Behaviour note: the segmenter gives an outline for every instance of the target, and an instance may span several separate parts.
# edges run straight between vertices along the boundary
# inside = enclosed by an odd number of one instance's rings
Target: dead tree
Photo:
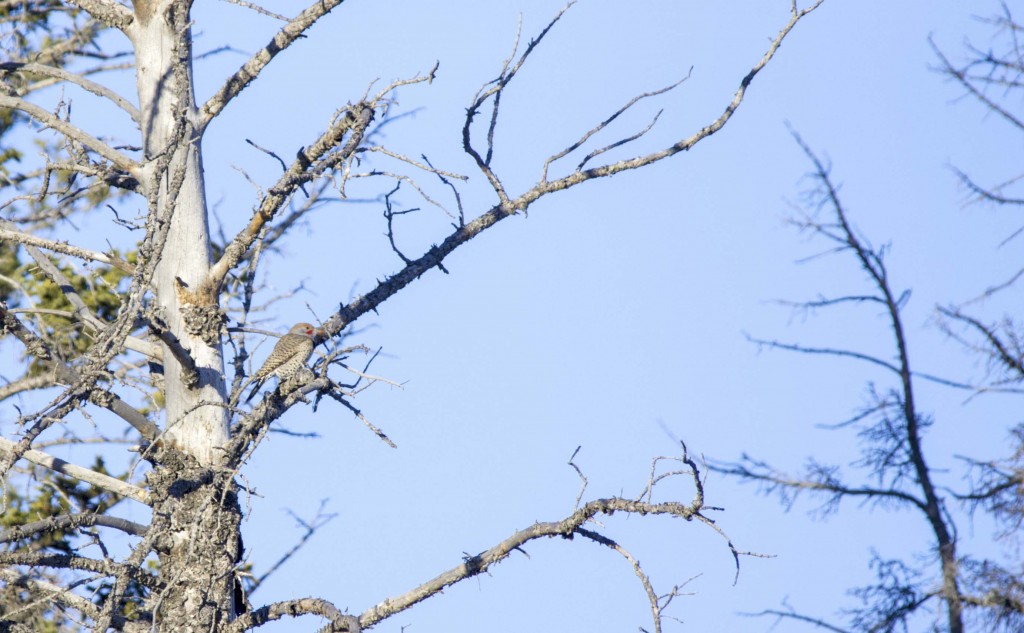
[[[203,103],[197,103],[193,77],[193,28],[191,0],[137,0],[131,9],[113,0],[10,2],[0,8],[9,22],[38,25],[58,14],[66,18],[55,46],[40,43],[56,31],[31,32],[3,65],[1,104],[15,125],[31,121],[60,135],[39,168],[6,176],[0,235],[23,283],[9,284],[0,314],[4,334],[17,340],[26,358],[24,375],[4,388],[5,397],[35,393],[40,406],[20,412],[18,438],[2,441],[0,471],[9,478],[27,467],[51,470],[64,498],[48,515],[9,527],[2,535],[11,548],[0,555],[3,580],[11,590],[5,617],[12,627],[29,628],[40,621],[81,622],[93,630],[246,631],[286,616],[318,615],[328,619],[330,631],[361,631],[488,568],[532,540],[549,536],[590,538],[635,562],[622,546],[587,523],[602,514],[666,515],[708,524],[698,466],[683,450],[681,470],[656,475],[642,497],[593,499],[556,521],[536,523],[416,587],[351,614],[325,598],[303,598],[260,606],[248,604],[241,571],[239,475],[272,424],[296,406],[342,406],[363,420],[384,442],[391,441],[352,404],[361,386],[348,385],[331,373],[355,348],[341,345],[355,323],[433,268],[444,270],[446,258],[473,238],[552,194],[664,160],[703,143],[730,121],[754,80],[796,25],[822,2],[800,9],[794,1],[789,19],[723,103],[721,114],[659,150],[603,163],[606,152],[642,137],[650,126],[624,138],[608,140],[556,176],[552,165],[580,154],[584,144],[609,135],[609,124],[638,104],[678,87],[680,83],[637,96],[543,163],[539,180],[520,192],[508,189],[493,161],[501,100],[565,9],[520,50],[519,46],[469,104],[462,131],[463,147],[494,194],[491,207],[466,211],[458,201],[459,175],[367,142],[386,119],[395,89],[430,83],[435,69],[376,88],[340,107],[317,135],[296,142],[279,175],[259,188],[259,198],[243,230],[213,245],[203,170],[203,134],[264,71],[343,0],[318,0],[284,22],[283,26]],[[387,154],[418,174],[450,185],[457,210],[451,231],[423,253],[401,256],[403,266],[356,300],[333,299],[337,308],[315,328],[314,343],[328,348],[304,371],[291,371],[250,410],[239,404],[245,381],[245,334],[259,256],[333,186],[343,193],[355,165],[368,152]],[[130,252],[91,250],[40,234],[39,227],[60,228],[69,212],[99,205],[121,195],[144,210],[137,220],[115,219],[139,235]],[[144,465],[114,478],[99,463],[90,468],[61,461],[42,449],[75,417],[96,418],[101,440],[119,438],[125,425]],[[34,98],[38,87],[57,83],[95,94],[120,109],[130,141],[116,146],[75,118],[63,101],[47,109]],[[691,477],[695,492],[690,502],[653,500],[653,486],[667,475]],[[121,65],[128,58],[135,69],[136,95],[120,95],[101,82],[105,70]],[[94,558],[81,551],[82,538],[101,547],[112,530],[129,537],[129,554]],[[655,631],[674,591],[659,596],[637,564],[633,564],[650,600]],[[125,521],[109,511],[119,503],[140,504],[152,510],[147,526]],[[96,53],[103,33],[120,33],[130,45],[130,56]],[[90,72],[71,72],[68,60],[88,55],[99,62]],[[29,300],[43,296],[35,282],[55,290],[46,305]],[[226,378],[225,349],[234,349],[232,380]],[[230,324],[225,311],[229,303],[244,316]],[[394,179],[415,185],[415,179],[396,172]],[[98,284],[101,273],[114,281]]]
[[[986,630],[1019,631],[1024,624],[1024,588],[1018,560],[994,560],[958,549],[958,524],[966,523],[970,512],[988,512],[1003,528],[1002,536],[1015,544],[1023,516],[1020,498],[1024,431],[1019,423],[1009,431],[1013,442],[1008,455],[991,458],[961,457],[963,490],[955,488],[933,464],[938,456],[928,450],[927,436],[937,414],[930,412],[918,396],[920,383],[928,382],[965,393],[966,400],[995,392],[1020,393],[1024,377],[1019,319],[1011,315],[993,323],[969,312],[977,301],[937,308],[942,329],[986,361],[987,375],[979,380],[949,378],[918,368],[910,355],[912,333],[902,317],[911,292],[897,288],[886,262],[887,247],[875,247],[856,228],[843,204],[829,167],[797,136],[797,141],[813,165],[814,187],[808,193],[807,209],[791,223],[827,245],[825,254],[847,256],[866,277],[868,289],[788,304],[802,312],[860,310],[884,317],[892,358],[836,346],[817,346],[774,340],[752,338],[757,345],[813,356],[831,356],[880,368],[890,379],[886,385],[869,384],[867,403],[849,418],[829,427],[837,433],[855,433],[861,454],[845,475],[840,466],[809,457],[805,469],[792,474],[748,454],[738,462],[713,464],[712,469],[755,483],[790,507],[801,494],[819,499],[822,514],[836,513],[842,500],[852,500],[875,511],[906,510],[929,526],[928,559],[873,557],[869,563],[877,580],[871,585],[850,589],[862,604],[848,611],[845,626],[826,616],[793,608],[767,609],[757,615],[802,622],[831,631],[911,631],[911,621],[937,613],[932,629],[958,633],[970,629],[973,622],[985,622]],[[1019,90],[1023,55],[1017,40],[1020,29],[1004,5],[1004,14],[991,21],[1011,44],[1000,54],[971,48],[971,62],[957,67],[936,47],[941,72],[963,86],[967,92],[1019,132],[1024,128],[1009,102],[994,95]],[[997,186],[983,186],[959,168],[956,174],[975,200],[1006,206],[1020,205],[1022,199],[1011,192],[1020,177],[1015,174]],[[979,299],[989,298],[1015,285],[1023,273],[989,287]]]

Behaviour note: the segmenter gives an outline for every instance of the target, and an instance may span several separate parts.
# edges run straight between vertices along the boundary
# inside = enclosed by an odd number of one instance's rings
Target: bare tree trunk
[[[217,288],[205,287],[211,256],[201,160],[201,134],[195,129],[196,111],[192,81],[189,0],[139,0],[135,2],[136,18],[128,31],[135,48],[144,153],[144,190],[148,200],[149,222],[169,223],[165,243],[155,245],[143,256],[160,258],[154,278],[157,318],[166,325],[163,350],[166,422],[163,443],[185,454],[167,451],[147,480],[159,500],[153,509],[152,535],[166,586],[150,598],[156,628],[183,633],[218,631],[232,616],[233,565],[240,557],[239,527],[241,515],[231,475],[219,469],[228,435],[223,359],[220,340],[221,320]]]
[[[198,370],[198,382],[188,379],[180,361],[165,342],[164,363],[166,423],[165,439],[204,464],[217,464],[228,437],[227,417],[224,407],[205,403],[224,403],[225,399],[217,289],[200,289],[210,267],[210,246],[201,161],[201,139],[194,127],[196,112],[192,83],[190,35],[188,25],[190,3],[180,0],[141,0],[135,3],[136,18],[129,32],[134,43],[145,158],[145,188],[152,216],[171,223],[154,278],[160,317],[166,322],[169,331],[192,357]]]

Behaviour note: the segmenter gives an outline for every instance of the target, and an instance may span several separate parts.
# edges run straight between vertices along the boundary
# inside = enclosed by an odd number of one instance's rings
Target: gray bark
[[[192,82],[190,33],[188,27],[189,3],[171,0],[142,0],[136,3],[136,19],[128,31],[135,49],[143,143],[146,159],[144,166],[144,188],[149,199],[150,213],[171,223],[154,280],[160,319],[194,359],[198,372],[198,385],[186,380],[179,362],[165,344],[164,349],[165,397],[166,422],[164,439],[204,464],[219,463],[228,435],[227,411],[217,403],[225,403],[224,365],[219,338],[219,316],[217,293],[198,290],[210,269],[210,245],[201,160],[201,139],[194,126],[196,111]]]
[[[201,158],[201,135],[195,128],[196,111],[192,81],[189,3],[181,0],[141,0],[135,3],[136,18],[128,31],[136,52],[137,80],[145,157],[143,184],[152,221],[170,222],[165,243],[154,245],[147,256],[160,258],[154,280],[156,315],[192,358],[199,374],[191,376],[165,341],[163,349],[166,421],[161,446],[175,450],[157,450],[159,466],[147,479],[156,501],[150,533],[154,548],[158,553],[165,586],[149,598],[156,629],[183,633],[218,631],[232,615],[233,566],[240,557],[239,527],[241,515],[231,475],[218,468],[228,436],[223,358],[220,341],[221,318],[216,289],[202,288],[210,267],[210,245]]]

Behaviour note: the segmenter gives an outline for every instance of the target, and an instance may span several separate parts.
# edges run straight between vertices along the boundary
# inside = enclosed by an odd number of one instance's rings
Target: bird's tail
[[[245,403],[248,404],[261,387],[264,384],[265,380],[256,380],[248,396],[245,400]]]

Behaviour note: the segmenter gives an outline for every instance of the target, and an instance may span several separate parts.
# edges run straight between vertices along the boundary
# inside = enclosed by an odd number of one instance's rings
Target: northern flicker
[[[281,337],[261,368],[251,377],[254,385],[246,400],[247,404],[268,378],[272,376],[277,376],[281,382],[288,380],[302,368],[311,355],[314,348],[314,342],[312,337],[316,330],[314,326],[308,323],[298,323],[291,328],[288,333]]]

